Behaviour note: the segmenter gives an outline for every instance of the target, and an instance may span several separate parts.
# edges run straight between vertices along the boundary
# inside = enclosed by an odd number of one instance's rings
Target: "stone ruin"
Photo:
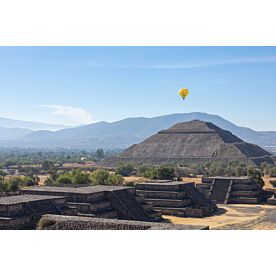
[[[65,198],[56,196],[36,195],[19,195],[15,196],[5,197],[0,197],[0,229],[5,230],[35,229],[37,223],[43,214],[48,214],[71,215],[76,215],[75,210],[67,206]]]
[[[111,219],[93,218],[89,217],[69,216],[44,215],[39,223],[39,229],[42,230],[209,230],[209,226],[191,225],[175,225],[167,223],[146,222],[134,221],[128,221]]]
[[[89,186],[76,188],[66,187],[34,186],[22,189],[21,192],[25,194],[42,195],[61,196],[65,198],[69,207],[76,209],[78,216],[86,216],[111,219],[133,220],[138,221],[159,221],[162,219],[160,214],[154,211],[153,207],[146,203],[144,199],[136,195],[136,192],[134,188],[110,186]]]
[[[202,184],[197,184],[196,186],[199,191],[204,194],[206,198],[218,204],[258,204],[262,202],[265,195],[265,192],[259,184],[255,180],[244,177],[206,177],[202,179]]]
[[[151,204],[154,208],[156,212],[160,212],[164,215],[178,216],[183,217],[204,217],[212,215],[216,209],[216,205],[202,195],[195,187],[194,183],[173,182],[167,181],[161,181],[163,182],[147,183],[136,184],[136,192],[138,196],[144,197],[147,203]]]
[[[264,162],[273,164],[274,162],[271,154],[257,145],[250,144],[245,142],[228,131],[222,129],[211,123],[196,120],[177,124],[150,137],[143,142],[132,146],[116,157],[112,157],[105,160],[102,164],[109,166],[113,166],[122,163],[145,164],[155,165],[166,164],[176,164],[190,162],[190,163],[219,162],[229,163],[231,161],[238,161],[246,164],[259,165]]]

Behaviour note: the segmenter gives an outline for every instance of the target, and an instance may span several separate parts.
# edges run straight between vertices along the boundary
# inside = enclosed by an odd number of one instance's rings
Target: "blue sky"
[[[106,121],[110,122],[129,117],[151,117],[173,113],[198,112],[204,112],[219,115],[237,124],[259,130],[276,130],[276,47],[0,47],[0,117],[70,125],[84,124],[99,121]],[[183,103],[178,94],[178,90],[182,87],[187,87],[190,91],[190,97]]]

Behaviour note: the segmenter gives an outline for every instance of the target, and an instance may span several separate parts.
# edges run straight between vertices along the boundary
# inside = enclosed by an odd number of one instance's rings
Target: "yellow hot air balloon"
[[[179,93],[183,100],[185,100],[189,94],[189,90],[186,88],[181,88],[179,91]]]

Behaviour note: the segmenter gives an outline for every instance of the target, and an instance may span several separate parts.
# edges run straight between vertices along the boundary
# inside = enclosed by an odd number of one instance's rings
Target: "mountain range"
[[[179,122],[185,122],[193,120],[199,120],[212,123],[223,129],[227,130],[247,142],[255,144],[268,149],[276,149],[276,131],[256,131],[249,128],[238,126],[220,116],[203,113],[195,112],[193,113],[185,113],[173,114],[150,118],[145,118],[141,117],[135,118],[129,118],[111,123],[101,122],[79,127],[63,129],[55,131],[43,130],[34,131],[27,128],[16,128],[11,124],[12,128],[3,127],[0,120],[0,147],[22,147],[26,148],[30,147],[47,148],[92,149],[102,148],[107,149],[124,149],[133,144],[139,143],[150,136],[161,130],[166,129]]]
[[[47,123],[35,122],[27,121],[17,120],[5,118],[0,117],[0,128],[7,128],[26,129],[35,131],[40,130],[50,130],[54,131],[66,128],[66,126],[62,125],[49,124]],[[0,139],[2,137],[0,132]]]

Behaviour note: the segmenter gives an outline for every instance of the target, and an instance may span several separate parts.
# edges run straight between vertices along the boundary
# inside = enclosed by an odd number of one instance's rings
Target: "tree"
[[[107,180],[107,184],[113,186],[119,186],[123,184],[124,183],[124,179],[121,175],[115,174],[113,175],[109,175],[108,179]]]
[[[66,174],[67,175],[61,175],[58,177],[56,182],[59,184],[72,184],[72,177],[70,177],[70,176]]]
[[[46,160],[42,163],[42,170],[49,171],[47,170],[52,170],[54,166],[53,162]]]
[[[8,174],[8,173],[1,169],[0,170],[0,179],[2,180],[6,179],[5,178]]]
[[[93,172],[91,176],[92,182],[95,185],[108,185],[109,172],[105,170],[97,170]]]
[[[102,149],[98,149],[96,152],[95,157],[96,155],[97,160],[102,160],[105,156],[104,150]]]
[[[124,177],[132,175],[130,174],[133,173],[134,169],[132,165],[130,164],[123,164],[121,165],[118,167],[117,166],[116,173],[123,176],[124,176]]]
[[[174,168],[172,166],[168,166],[162,165],[161,166],[155,169],[156,171],[156,175],[154,176],[158,179],[165,180],[172,180],[174,177]]]
[[[256,180],[257,183],[263,187],[265,183],[262,178],[262,175],[260,171],[252,167],[249,167],[247,172],[247,176],[252,179]]]
[[[269,173],[268,173],[270,177],[276,177],[276,167],[273,167],[269,169]]]
[[[76,170],[72,172],[72,183],[75,184],[90,184],[91,182],[91,180],[89,174],[81,171],[80,170]]]
[[[39,185],[40,179],[37,175],[32,175],[34,176],[29,176],[21,178],[23,179],[23,185],[26,186],[34,186]]]

